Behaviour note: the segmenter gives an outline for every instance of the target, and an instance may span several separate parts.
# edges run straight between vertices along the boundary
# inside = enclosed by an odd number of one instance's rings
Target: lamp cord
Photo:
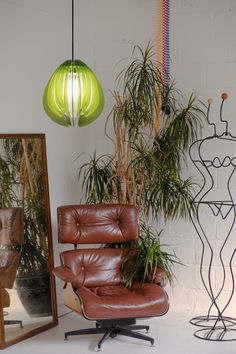
[[[72,0],[72,62],[74,62],[74,0]]]
[[[71,79],[72,91],[71,89],[72,97],[72,113],[71,124],[74,128],[74,100],[73,98],[74,94],[73,90],[74,84],[74,77],[73,73],[74,67],[73,69],[74,61],[74,0],[72,0],[72,52],[71,69],[71,75],[72,75]]]

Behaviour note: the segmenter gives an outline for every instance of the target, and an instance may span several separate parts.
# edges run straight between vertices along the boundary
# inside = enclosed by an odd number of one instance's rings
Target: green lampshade
[[[57,123],[64,126],[74,125],[74,121],[78,120],[78,126],[84,126],[89,124],[95,120],[102,112],[104,105],[104,96],[102,88],[94,73],[86,64],[79,60],[67,60],[58,67],[52,75],[48,82],[44,92],[43,101],[44,108],[48,116]]]

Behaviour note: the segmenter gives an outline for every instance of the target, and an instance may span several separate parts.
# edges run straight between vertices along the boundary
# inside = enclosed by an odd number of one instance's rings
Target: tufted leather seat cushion
[[[125,249],[100,248],[102,249],[90,249],[84,249],[64,251],[61,255],[61,262],[64,267],[59,267],[59,271],[65,270],[69,270],[73,276],[71,276],[72,283],[81,302],[82,310],[85,317],[89,319],[108,319],[117,318],[140,317],[161,315],[168,311],[168,300],[166,292],[157,284],[142,283],[138,282],[134,283],[131,289],[126,288],[122,283],[121,268],[122,257]],[[56,274],[57,269],[53,272]]]
[[[82,304],[82,310],[85,317],[91,320],[104,319],[126,318],[133,317],[137,318],[141,317],[162,315],[168,311],[168,301],[166,292],[159,286],[155,284],[151,284],[147,283],[143,284],[135,282],[130,290],[121,284],[112,286],[94,287],[89,288],[85,287],[79,287],[76,292],[80,299]]]

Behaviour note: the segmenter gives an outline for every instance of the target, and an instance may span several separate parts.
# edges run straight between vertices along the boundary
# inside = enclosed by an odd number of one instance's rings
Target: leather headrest
[[[85,204],[87,205],[70,205],[58,207],[58,230],[59,242],[63,243],[82,244],[111,243],[122,243],[136,239],[138,235],[138,213],[136,207],[132,205],[120,204],[95,204],[91,205]]]
[[[4,208],[0,209],[0,245],[22,245],[24,236],[23,237],[24,232],[23,227],[23,209],[21,208],[16,207],[14,208]]]

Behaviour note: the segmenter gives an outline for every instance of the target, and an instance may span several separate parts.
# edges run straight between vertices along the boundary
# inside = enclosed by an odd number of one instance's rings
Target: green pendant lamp
[[[79,126],[84,126],[93,122],[102,112],[104,105],[104,96],[102,88],[94,73],[86,64],[79,60],[74,60],[74,0],[72,0],[72,59],[66,61],[59,66],[52,75],[48,82],[44,92],[43,101],[43,105],[46,113],[53,121],[63,126],[74,126],[76,121]]]

